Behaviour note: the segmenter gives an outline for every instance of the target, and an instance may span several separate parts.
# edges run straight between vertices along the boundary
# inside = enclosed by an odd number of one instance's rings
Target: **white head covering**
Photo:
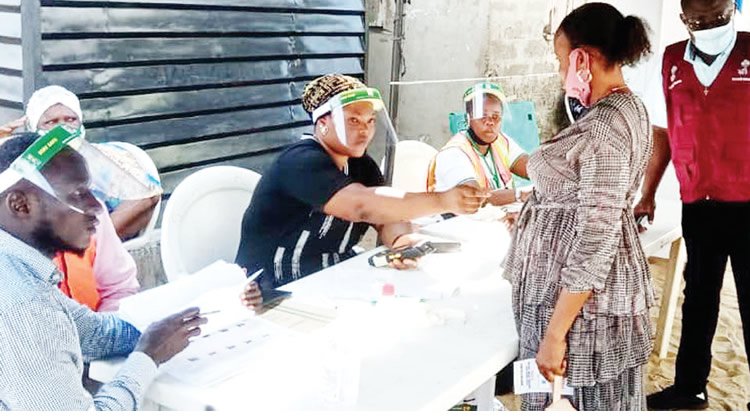
[[[57,104],[62,104],[74,112],[82,123],[82,111],[78,97],[73,93],[61,86],[56,85],[52,85],[40,89],[34,92],[28,102],[26,108],[26,115],[28,119],[28,124],[31,131],[36,131],[41,117],[49,108]]]

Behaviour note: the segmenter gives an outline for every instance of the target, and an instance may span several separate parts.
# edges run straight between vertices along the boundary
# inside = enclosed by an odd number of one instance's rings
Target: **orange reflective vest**
[[[448,142],[441,150],[445,150],[453,147],[457,147],[468,157],[472,164],[477,182],[479,186],[491,190],[497,189],[487,176],[482,159],[474,148],[471,141],[465,132],[460,132],[451,138]],[[501,133],[500,137],[490,145],[490,150],[497,173],[503,184],[508,185],[512,180],[512,173],[510,172],[509,147],[509,140]],[[437,156],[432,159],[428,169],[427,186],[427,192],[433,192],[436,185],[436,175],[435,177]]]
[[[87,306],[95,311],[98,309],[101,299],[94,274],[94,261],[96,254],[96,241],[92,235],[90,244],[82,256],[70,252],[58,253],[53,260],[56,265],[63,275],[63,279],[59,286],[62,293],[83,305]]]

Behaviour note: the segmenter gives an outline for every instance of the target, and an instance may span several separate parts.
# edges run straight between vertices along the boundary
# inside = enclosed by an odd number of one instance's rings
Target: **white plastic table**
[[[485,383],[517,356],[518,340],[511,308],[511,288],[509,283],[500,279],[500,259],[507,249],[508,233],[491,235],[492,228],[478,239],[466,241],[461,253],[428,256],[421,262],[419,270],[405,271],[371,268],[367,260],[374,250],[292,283],[285,288],[295,293],[292,298],[345,308],[349,305],[362,309],[362,302],[353,305],[354,297],[385,281],[396,283],[396,288],[423,284],[440,283],[445,290],[458,289],[457,295],[413,305],[432,314],[433,323],[425,325],[407,325],[391,330],[370,331],[371,323],[352,336],[349,345],[363,344],[371,350],[361,357],[356,405],[340,405],[322,400],[309,392],[304,363],[296,363],[295,350],[301,361],[305,355],[304,341],[298,348],[269,352],[233,377],[213,386],[197,387],[184,384],[166,375],[159,376],[148,390],[146,398],[157,405],[176,410],[226,409],[246,409],[256,404],[267,409],[447,410]],[[106,382],[115,375],[122,360],[92,362],[89,375],[93,379]],[[460,220],[441,225],[449,232],[460,228]],[[354,312],[342,310],[340,318]]]
[[[682,279],[682,273],[686,258],[682,237],[681,222],[681,202],[666,200],[657,202],[657,208],[653,225],[647,225],[648,230],[640,235],[641,241],[645,254],[653,259],[661,260],[666,266],[667,271],[665,278],[656,329],[656,337],[654,351],[661,358],[666,358],[673,327],[674,318],[681,289]],[[668,258],[658,257],[666,247],[669,251]]]
[[[302,362],[294,363],[296,353],[303,360],[306,350],[303,345],[296,349],[277,352],[272,350],[230,379],[211,386],[199,387],[184,384],[166,375],[159,376],[147,392],[147,399],[156,405],[175,410],[246,409],[256,404],[275,409],[422,410],[447,410],[489,379],[518,355],[518,341],[512,313],[510,284],[500,278],[500,264],[511,239],[502,224],[461,217],[422,228],[422,232],[438,237],[463,241],[462,253],[427,256],[418,271],[400,271],[370,268],[367,260],[376,250],[364,254],[290,284],[286,288],[294,293],[293,298],[343,308],[365,290],[386,281],[399,285],[417,285],[421,282],[441,284],[446,291],[456,286],[460,291],[457,296],[425,302],[429,310],[444,317],[444,325],[405,327],[396,331],[366,331],[351,338],[352,344],[373,336],[372,351],[361,358],[356,405],[338,405],[304,392],[306,371]],[[641,238],[646,255],[653,256],[669,245],[669,276],[666,282],[657,330],[657,353],[665,354],[679,290],[680,271],[684,255],[681,250],[680,203],[659,203],[656,222]],[[110,380],[120,367],[122,360],[93,361],[90,371],[90,378],[104,382]]]

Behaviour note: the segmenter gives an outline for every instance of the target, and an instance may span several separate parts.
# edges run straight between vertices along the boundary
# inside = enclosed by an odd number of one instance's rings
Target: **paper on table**
[[[240,297],[247,283],[243,283],[212,290],[206,292],[189,303],[186,307],[199,307],[201,313],[206,314],[207,323],[200,327],[204,333],[209,333],[250,316],[253,313],[241,303]]]
[[[206,315],[208,322],[201,327],[201,335],[191,339],[187,348],[159,368],[181,381],[198,386],[210,385],[236,374],[242,370],[248,359],[252,357],[269,341],[291,334],[291,330],[257,317],[241,303],[240,296],[246,284],[259,274],[246,279],[245,272],[239,266],[222,261],[218,261],[200,271],[176,281],[143,292],[125,299],[121,303],[119,316],[140,330],[145,330],[150,324],[189,307],[198,307]]]
[[[489,212],[482,215],[489,215],[491,220],[481,219],[480,216],[460,216],[441,222],[419,228],[420,233],[440,238],[458,241],[461,241],[464,247],[469,243],[477,243],[482,245],[482,247],[490,251],[501,249],[509,244],[511,240],[510,234],[505,225]]]
[[[201,270],[181,279],[137,294],[126,298],[121,301],[118,315],[142,332],[151,324],[190,307],[196,302],[200,302],[201,296],[206,295],[206,304],[211,306],[207,309],[201,308],[204,312],[219,309],[223,310],[234,301],[240,304],[239,294],[242,288],[248,281],[243,270],[239,266],[222,261],[218,261]],[[219,301],[219,299],[229,299],[229,301]]]
[[[450,274],[446,269],[458,269],[456,257],[450,254],[432,254],[421,259],[419,269],[401,271],[388,268],[375,268],[369,265],[366,259],[355,258],[313,275],[306,281],[292,283],[281,288],[293,292],[296,297],[348,300],[374,301],[382,295],[383,285],[387,283],[394,285],[396,296],[433,300],[448,298],[456,293],[458,288],[457,277]],[[367,279],[370,281],[350,281],[353,279]],[[444,258],[452,259],[453,263],[441,260]]]
[[[538,367],[534,359],[526,359],[520,361],[514,362],[514,394],[519,395],[530,393],[552,393],[552,386],[539,371]],[[562,391],[562,395],[573,395],[573,388],[569,386],[567,378],[565,380]]]
[[[205,332],[200,336],[192,339],[188,347],[169,361],[160,367],[160,371],[165,372],[183,382],[198,386],[207,386],[224,380],[241,372],[247,361],[256,356],[265,344],[280,337],[286,337],[292,334],[290,330],[258,317],[252,317],[222,327],[211,332]]]

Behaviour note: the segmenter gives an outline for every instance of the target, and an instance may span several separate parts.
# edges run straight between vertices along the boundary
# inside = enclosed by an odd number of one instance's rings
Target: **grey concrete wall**
[[[480,77],[484,75],[488,53],[490,28],[489,17],[492,1],[484,0],[413,0],[407,11],[405,22],[404,64],[406,70],[402,80],[411,81],[428,81]],[[448,113],[462,110],[461,96],[471,82],[456,83],[409,85],[401,86],[398,126],[402,138],[414,139],[421,138],[436,146],[440,146],[446,142],[449,135]]]
[[[367,84],[380,90],[386,103],[389,103],[389,86],[392,57],[394,0],[366,0],[366,18],[368,29],[368,38],[366,72]]]
[[[404,81],[426,81],[503,76],[523,76],[515,79],[500,81],[508,94],[522,100],[534,100],[544,138],[552,133],[550,113],[560,90],[560,82],[556,76],[538,77],[525,77],[530,74],[556,72],[556,64],[551,44],[543,39],[542,32],[548,18],[549,0],[412,0],[405,8]],[[441,146],[449,137],[448,116],[450,112],[462,111],[462,93],[475,82],[461,82],[409,85],[402,86],[400,93],[398,129],[402,139],[422,139],[435,146]],[[385,21],[383,27],[370,28],[369,36],[367,77],[370,84],[387,93],[390,77],[392,22]],[[376,16],[381,7],[392,7],[391,1],[369,0],[371,16]],[[385,13],[392,16],[392,8]]]
[[[551,115],[562,86],[557,76],[533,77],[529,75],[558,71],[551,43],[542,38],[543,27],[549,22],[549,6],[554,3],[556,11],[553,21],[559,22],[569,10],[585,2],[581,0],[452,0],[412,0],[405,7],[405,32],[404,41],[405,81],[416,81],[503,76],[523,76],[500,81],[507,93],[521,100],[533,100],[536,106],[542,139],[549,138],[555,131]],[[402,85],[398,124],[401,139],[422,139],[436,146],[442,145],[449,137],[448,114],[462,109],[461,94],[472,82]],[[388,96],[391,60],[393,0],[366,0],[368,4],[369,39],[367,81]],[[655,58],[668,44],[688,36],[679,18],[679,0],[606,0],[625,13],[638,15],[646,19],[652,28]],[[628,80],[640,94],[654,62],[649,62],[628,73]],[[746,12],[737,19],[739,29],[747,30],[750,25],[750,13]]]
[[[527,77],[515,78],[502,82],[507,94],[512,95],[521,100],[530,100],[535,102],[542,140],[550,138],[556,131],[552,121],[552,113],[562,89],[561,82],[557,74],[558,64],[554,54],[552,43],[544,39],[543,30],[548,18],[547,14],[548,0],[527,0],[523,1],[505,0],[493,0],[490,18],[491,23],[489,45],[484,74],[492,76],[507,76],[526,75]],[[555,73],[551,76],[531,76],[545,73]]]

